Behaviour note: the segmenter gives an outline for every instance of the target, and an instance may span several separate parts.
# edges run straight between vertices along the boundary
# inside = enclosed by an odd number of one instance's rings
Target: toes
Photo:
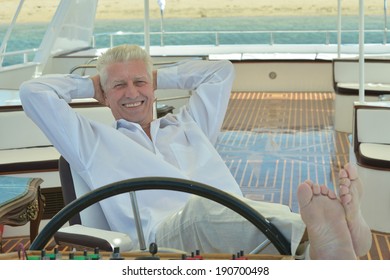
[[[337,199],[337,196],[334,191],[327,189],[329,190],[327,195],[329,195],[327,196],[331,199]]]
[[[339,191],[339,195],[342,196],[348,194],[349,194],[350,190],[349,187],[342,185],[341,184]]]
[[[309,179],[305,180],[304,183],[305,183],[311,187],[312,187],[314,183],[312,183],[314,182]]]
[[[320,191],[322,195],[328,195],[329,191],[329,190],[325,185],[321,185],[320,187]]]
[[[350,180],[354,180],[358,178],[358,174],[356,165],[351,163],[347,163],[344,167],[344,169],[348,174],[348,176]]]
[[[339,183],[340,186],[344,186],[349,187],[351,184],[351,180],[348,178],[340,178]]]
[[[349,187],[345,186],[341,185],[343,186],[340,186],[339,193],[340,199],[342,203],[343,204],[345,205],[351,202],[352,200],[352,194],[351,196]]]
[[[326,196],[332,200],[337,199],[337,196],[334,191],[330,190],[329,188],[324,185],[314,184],[310,181],[307,180],[299,185],[297,191],[298,202],[301,209],[305,207],[311,202],[314,195],[317,196],[321,195]],[[345,203],[350,203],[348,202],[352,199],[349,198],[345,198]],[[347,193],[350,198],[349,192],[345,192],[343,191],[345,197]],[[348,188],[344,186],[343,190],[345,188],[348,190]]]
[[[343,205],[345,205],[349,204],[352,200],[352,195],[348,193],[348,194],[340,196],[340,201],[341,201]]]
[[[314,195],[320,195],[321,193],[321,188],[319,184],[313,184],[312,186],[312,190]]]
[[[298,203],[301,209],[305,207],[309,204],[312,199],[313,195],[312,187],[308,184],[305,182],[298,186],[297,193]]]
[[[341,169],[339,172],[339,178],[340,180],[344,178],[348,178],[348,174],[346,170],[345,169]]]
[[[330,190],[329,188],[324,185],[321,185],[320,187],[321,193],[322,195],[327,196],[331,199],[336,199],[337,197],[334,191]]]

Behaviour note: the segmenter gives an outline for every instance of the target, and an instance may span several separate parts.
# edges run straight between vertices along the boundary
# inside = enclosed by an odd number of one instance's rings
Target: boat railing
[[[157,45],[163,46],[167,44],[172,45],[176,38],[181,38],[180,45],[184,45],[187,43],[182,39],[186,36],[199,36],[199,42],[207,42],[216,46],[231,44],[265,44],[269,45],[280,44],[323,44],[327,45],[332,44],[337,44],[337,30],[270,30],[244,31],[164,31],[150,32],[151,39],[158,38],[159,40],[152,41],[153,45]],[[144,38],[144,32],[127,32],[119,31],[115,32],[97,33],[93,35],[92,42],[92,47],[113,47],[127,41],[142,43]],[[375,44],[387,44],[388,29],[376,29],[374,30],[365,30],[365,37],[374,37]],[[352,44],[358,44],[359,30],[350,29],[352,30],[342,30],[343,43]],[[311,43],[300,40],[300,35],[305,35],[313,41],[313,35],[318,42]],[[235,35],[240,35],[240,40],[234,41]],[[247,40],[243,39],[245,35],[249,35]],[[130,38],[133,40],[125,40]],[[192,42],[194,40],[187,40]]]
[[[186,36],[199,36],[198,44],[221,46],[226,45],[284,45],[299,44],[312,45],[326,45],[337,44],[337,30],[283,30],[265,31],[260,30],[258,31],[168,31],[150,32],[151,41],[153,46],[176,45],[185,45],[192,44],[193,40],[185,40]],[[119,31],[117,32],[97,33],[92,36],[91,41],[91,47],[96,48],[110,48],[128,42],[132,42],[140,45],[144,44],[144,32],[125,32]],[[5,51],[0,54],[0,68],[10,65],[19,64],[24,64],[33,61],[35,52],[36,53],[40,50],[36,48],[22,50],[12,51]],[[388,29],[376,29],[374,30],[365,30],[365,38],[371,38],[369,43],[387,45]],[[342,30],[342,40],[341,44],[358,44],[359,30]],[[304,41],[302,34],[306,37],[310,37],[310,42]],[[239,39],[235,39],[240,35]],[[248,34],[247,39],[244,38]]]
[[[15,51],[11,51],[2,53],[0,53],[0,68],[3,67],[4,58],[9,57],[13,57],[20,61],[19,63],[23,63],[24,64],[32,61],[35,53],[40,49],[36,48],[31,48],[33,49],[28,49]]]
[[[86,73],[87,69],[94,69],[96,68],[96,64],[94,63],[98,60],[97,59],[96,57],[89,60],[84,64],[80,65],[77,65],[72,68],[69,73],[72,74],[76,71],[79,70],[81,70],[81,73],[79,73],[83,76],[87,74]]]

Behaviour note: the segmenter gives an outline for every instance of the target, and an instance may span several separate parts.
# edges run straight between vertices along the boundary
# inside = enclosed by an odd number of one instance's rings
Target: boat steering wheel
[[[239,214],[250,222],[262,232],[282,255],[291,255],[290,243],[281,233],[276,227],[255,210],[251,207],[235,197],[225,192],[208,185],[188,180],[174,178],[160,177],[148,177],[144,178],[129,179],[109,184],[94,190],[78,198],[67,205],[54,216],[38,235],[31,245],[29,250],[42,250],[53,236],[71,217],[93,204],[107,198],[120,194],[134,191],[149,190],[168,190],[179,191],[194,194],[214,201],[229,208]]]

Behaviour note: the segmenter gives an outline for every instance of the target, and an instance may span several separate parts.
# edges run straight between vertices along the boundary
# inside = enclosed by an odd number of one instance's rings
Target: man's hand
[[[100,77],[99,75],[95,75],[91,77],[90,77],[93,82],[94,88],[94,98],[100,103],[104,105],[106,105],[106,100],[105,95],[100,83]]]

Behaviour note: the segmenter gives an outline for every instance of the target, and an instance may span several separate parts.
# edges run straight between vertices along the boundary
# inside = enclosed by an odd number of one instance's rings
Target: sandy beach
[[[242,16],[242,17],[263,16],[292,15],[302,16],[307,15],[337,15],[337,1],[301,0],[165,0],[164,18],[169,18],[188,17],[188,18],[211,17]],[[142,18],[144,14],[144,0],[99,0],[99,6],[97,14],[97,19],[119,19]],[[59,0],[26,0],[17,22],[43,22],[50,21]],[[10,23],[20,1],[12,0],[0,0],[0,24],[6,24]],[[383,15],[384,13],[384,0],[370,0],[365,2],[365,13]],[[342,0],[342,15],[359,14],[359,0]],[[151,18],[160,18],[160,8],[156,0],[149,0]]]

